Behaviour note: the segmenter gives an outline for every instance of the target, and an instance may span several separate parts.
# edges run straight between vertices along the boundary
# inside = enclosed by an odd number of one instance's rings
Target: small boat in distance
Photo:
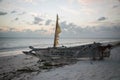
[[[110,55],[110,53],[111,45],[102,46],[102,44],[100,43],[95,43],[95,42],[92,44],[82,45],[78,46],[68,47],[63,46],[61,47],[57,47],[59,44],[59,34],[61,33],[61,29],[58,21],[59,19],[58,20],[58,16],[57,14],[56,23],[55,34],[54,38],[54,42],[53,47],[43,48],[34,48],[33,46],[29,46],[29,48],[32,50],[28,51],[23,51],[24,54],[33,56],[37,57],[41,60],[50,60],[48,61],[58,58],[64,59],[71,58],[84,58],[99,59],[101,60],[105,57],[109,57]]]

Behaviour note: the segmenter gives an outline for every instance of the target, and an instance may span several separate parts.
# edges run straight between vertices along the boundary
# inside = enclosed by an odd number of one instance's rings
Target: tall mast
[[[58,43],[59,38],[59,34],[61,31],[58,21],[58,16],[57,14],[56,21],[56,25],[54,38],[54,43],[53,47],[58,47],[56,46],[60,43]]]

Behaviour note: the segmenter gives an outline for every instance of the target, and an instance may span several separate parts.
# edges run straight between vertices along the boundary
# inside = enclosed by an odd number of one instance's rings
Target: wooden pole
[[[57,38],[57,32],[58,20],[58,15],[57,13],[56,21],[56,25],[54,38],[54,43],[53,47],[56,47],[58,45],[56,44]]]

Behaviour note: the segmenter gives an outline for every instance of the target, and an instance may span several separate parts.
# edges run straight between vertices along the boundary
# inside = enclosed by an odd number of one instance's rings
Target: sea
[[[32,46],[38,48],[52,47],[54,42],[54,38],[41,38],[29,37],[31,38],[23,37],[0,37],[0,54],[8,53],[10,56],[10,53],[8,52],[14,51],[18,51],[18,50],[22,52],[22,51],[27,50],[29,50],[29,48],[27,47]],[[120,39],[103,38],[102,39],[96,38],[97,39],[93,38],[95,39],[82,38],[84,39],[80,38],[60,38],[59,42],[59,46],[65,46],[69,47],[74,46],[87,44],[95,42],[101,42],[99,43],[109,42],[120,41]]]

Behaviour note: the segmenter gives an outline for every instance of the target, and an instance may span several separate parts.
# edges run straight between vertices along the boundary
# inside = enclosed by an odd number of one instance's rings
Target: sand
[[[111,50],[111,54],[110,58],[106,58],[105,60],[101,61],[96,61],[86,60],[78,61],[77,63],[68,65],[65,65],[61,67],[49,69],[43,69],[45,70],[40,69],[40,71],[38,67],[39,64],[37,63],[38,59],[34,57],[28,56],[21,53],[21,51],[17,51],[17,54],[11,55],[4,56],[6,55],[4,55],[0,56],[0,80],[120,80],[120,47],[116,47]],[[12,51],[11,53],[16,53],[16,51]],[[23,71],[27,69],[29,71]]]
[[[8,53],[12,55],[11,56],[9,55],[2,55],[1,53],[0,60],[0,80],[10,80],[20,75],[21,74],[23,73],[16,71],[25,67],[29,67],[30,66],[35,65],[38,60],[37,58],[29,56],[27,56],[21,53],[23,52],[20,51],[13,51]],[[13,53],[17,53],[18,54],[13,54]]]

